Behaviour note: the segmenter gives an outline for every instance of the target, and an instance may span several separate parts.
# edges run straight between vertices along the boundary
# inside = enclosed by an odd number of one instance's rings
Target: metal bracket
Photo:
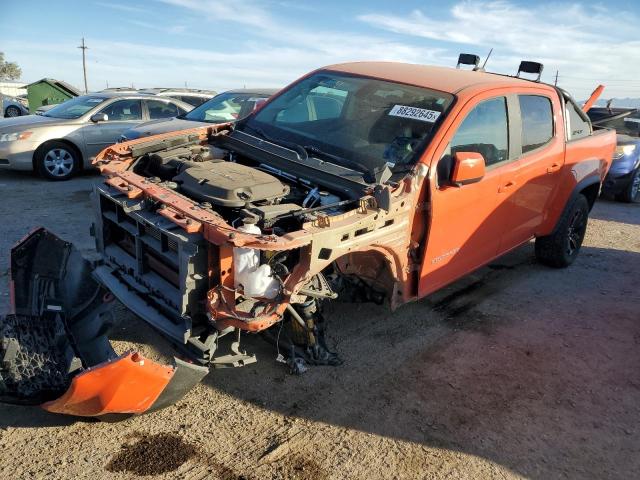
[[[240,350],[240,340],[241,330],[237,328],[237,336],[235,341],[231,343],[230,350],[234,353],[212,358],[212,362],[211,362],[214,368],[225,368],[242,367],[257,362],[257,359],[255,355],[250,355],[245,352]]]

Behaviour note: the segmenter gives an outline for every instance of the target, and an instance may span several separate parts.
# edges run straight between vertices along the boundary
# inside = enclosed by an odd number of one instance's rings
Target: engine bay
[[[194,142],[190,144],[179,144],[174,146],[158,145],[154,151],[141,152],[131,167],[133,172],[196,202],[203,208],[219,214],[226,222],[235,227],[246,223],[255,224],[265,233],[278,235],[298,229],[306,222],[315,220],[322,215],[337,215],[356,204],[355,200],[323,187],[309,179],[301,178],[277,168],[229,150]]]

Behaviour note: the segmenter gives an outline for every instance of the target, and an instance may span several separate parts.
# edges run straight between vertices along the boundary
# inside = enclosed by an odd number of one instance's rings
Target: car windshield
[[[65,119],[75,119],[80,117],[100,104],[104,102],[107,99],[103,97],[85,96],[81,96],[69,100],[52,108],[42,115],[49,117]]]
[[[284,144],[297,144],[310,154],[348,168],[358,165],[373,173],[388,164],[391,168],[412,165],[431,137],[453,100],[451,94],[419,87],[328,71],[323,71],[302,80],[266,105],[255,115],[247,119],[238,129],[264,136],[275,143],[279,140]]]
[[[267,96],[258,94],[226,92],[218,95],[187,113],[183,118],[189,120],[214,123],[219,122],[235,121],[245,117],[251,113],[255,107],[257,102],[265,100]]]

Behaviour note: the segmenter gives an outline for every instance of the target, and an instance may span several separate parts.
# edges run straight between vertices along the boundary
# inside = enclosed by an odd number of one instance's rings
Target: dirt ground
[[[54,415],[36,408],[0,405],[0,478],[143,478],[280,479],[359,479],[524,478],[627,479],[640,477],[640,208],[600,199],[594,208],[582,253],[571,269],[553,270],[535,263],[532,243],[428,299],[405,306],[394,313],[376,305],[336,303],[329,307],[330,340],[346,362],[340,367],[313,367],[303,376],[292,376],[276,361],[274,349],[258,337],[246,337],[242,347],[257,354],[259,362],[244,368],[212,371],[185,399],[167,409],[120,423],[101,423]],[[7,309],[7,250],[30,229],[42,224],[89,253],[93,245],[88,228],[92,214],[87,193],[98,176],[89,175],[61,184],[48,183],[28,175],[0,172],[0,253],[0,309]],[[155,337],[146,325],[122,310],[114,336],[119,350],[136,346],[151,356],[164,353],[148,344]]]

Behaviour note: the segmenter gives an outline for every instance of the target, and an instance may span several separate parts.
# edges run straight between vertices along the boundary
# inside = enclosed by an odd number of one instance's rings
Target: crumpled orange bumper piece
[[[156,401],[175,373],[175,368],[165,365],[157,364],[143,357],[138,353],[130,353],[122,356],[89,369],[74,377],[69,388],[60,398],[43,404],[42,408],[50,412],[81,416],[99,416],[112,413],[139,414],[148,410]]]

